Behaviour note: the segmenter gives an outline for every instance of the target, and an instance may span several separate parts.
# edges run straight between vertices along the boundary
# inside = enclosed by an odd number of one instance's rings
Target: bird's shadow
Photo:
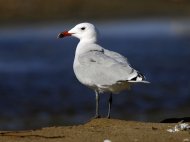
[[[190,117],[184,117],[182,118],[168,118],[161,121],[159,122],[162,123],[172,123],[185,122],[190,122]]]

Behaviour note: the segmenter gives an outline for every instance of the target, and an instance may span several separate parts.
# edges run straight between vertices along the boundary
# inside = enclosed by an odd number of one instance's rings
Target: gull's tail
[[[150,83],[148,80],[147,82],[145,76],[141,73],[137,71],[137,76],[127,81],[133,83],[139,83],[137,82],[142,83]]]

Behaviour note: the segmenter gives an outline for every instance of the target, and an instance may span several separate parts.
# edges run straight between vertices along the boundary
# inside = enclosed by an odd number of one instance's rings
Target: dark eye
[[[81,30],[85,30],[85,27],[82,27]]]

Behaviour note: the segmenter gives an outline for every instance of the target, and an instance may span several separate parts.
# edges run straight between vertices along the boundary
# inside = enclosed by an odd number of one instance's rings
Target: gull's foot
[[[97,119],[102,117],[100,115],[96,115],[91,119]]]
[[[109,119],[111,118],[109,114],[106,118]]]

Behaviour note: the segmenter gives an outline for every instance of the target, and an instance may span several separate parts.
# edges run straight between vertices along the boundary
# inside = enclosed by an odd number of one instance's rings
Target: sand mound
[[[182,131],[174,133],[170,133],[166,130],[173,127],[177,124],[175,123],[170,124],[168,123],[147,123],[131,121],[118,120],[114,119],[95,119],[83,125],[74,126],[52,127],[45,128],[37,130],[25,131],[20,131],[0,132],[0,141],[3,142],[102,142],[106,141],[117,142],[186,142],[190,141],[190,131]]]

